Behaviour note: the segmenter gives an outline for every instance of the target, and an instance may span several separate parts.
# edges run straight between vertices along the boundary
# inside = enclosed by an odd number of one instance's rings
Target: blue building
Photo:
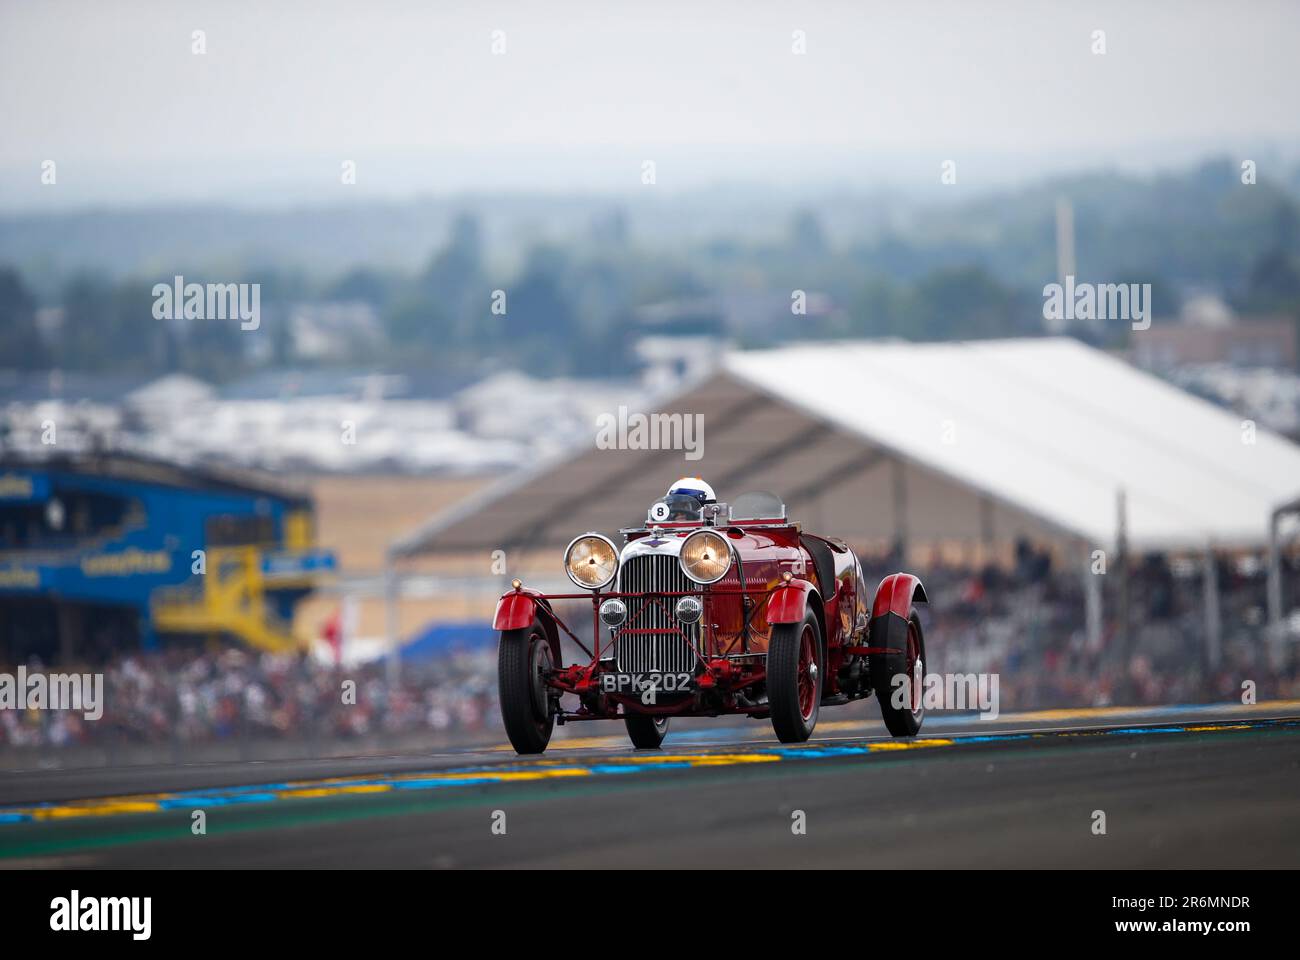
[[[124,648],[154,649],[164,642],[236,641],[269,651],[296,649],[291,627],[294,606],[335,568],[333,555],[316,547],[312,504],[305,495],[250,473],[186,468],[165,462],[115,455],[58,455],[37,461],[0,456],[0,663],[18,663],[36,655],[48,663],[101,659]]]

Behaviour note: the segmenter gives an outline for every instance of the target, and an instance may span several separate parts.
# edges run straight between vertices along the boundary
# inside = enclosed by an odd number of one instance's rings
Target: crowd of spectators
[[[1246,681],[1257,699],[1300,698],[1300,659],[1297,655],[1297,624],[1291,621],[1281,642],[1270,644],[1266,607],[1266,571],[1255,558],[1219,558],[1217,572],[1220,627],[1217,642],[1208,633],[1202,558],[1135,557],[1127,569],[1112,569],[1103,574],[1080,569],[1056,570],[1045,553],[1023,552],[1013,570],[991,567],[977,571],[935,565],[923,575],[930,599],[923,621],[926,627],[928,671],[947,673],[997,673],[1003,712],[1063,707],[1183,703],[1240,702]],[[1098,577],[1102,628],[1096,637],[1089,637],[1085,577]],[[1300,597],[1300,571],[1291,566],[1285,570],[1284,596]],[[1128,627],[1121,628],[1122,588],[1128,591]]]
[[[208,653],[189,650],[126,654],[103,665],[85,668],[104,674],[103,716],[91,722],[75,710],[0,710],[0,745],[51,747],[79,744],[185,744],[241,739],[308,739],[344,741],[375,735],[477,733],[498,722],[494,650],[457,652],[430,661],[404,664],[398,684],[389,685],[382,662],[345,668],[328,665],[310,657],[261,654],[234,647]],[[34,662],[27,671],[46,669]],[[58,673],[76,669],[60,665]]]

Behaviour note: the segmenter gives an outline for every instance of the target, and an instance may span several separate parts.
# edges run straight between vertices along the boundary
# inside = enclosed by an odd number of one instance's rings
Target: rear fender
[[[886,576],[881,582],[875,594],[872,610],[872,620],[891,613],[905,620],[910,616],[912,605],[916,602],[927,602],[928,598],[920,579],[914,575],[900,572]]]

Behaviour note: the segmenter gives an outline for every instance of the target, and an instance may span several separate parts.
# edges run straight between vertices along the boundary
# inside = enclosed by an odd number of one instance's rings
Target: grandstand
[[[306,495],[258,476],[229,470],[189,469],[158,461],[118,455],[56,455],[42,459],[14,456],[0,457],[0,662],[19,663],[35,657],[47,663],[103,660],[129,649],[154,650],[164,642],[234,641],[267,651],[287,651],[298,647],[290,626],[295,605],[335,568],[333,554],[316,548],[312,504]]]

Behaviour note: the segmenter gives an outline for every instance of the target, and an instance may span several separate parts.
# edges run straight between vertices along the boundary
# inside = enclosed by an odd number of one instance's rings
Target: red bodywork
[[[805,617],[810,594],[815,592],[813,585],[808,580],[791,580],[790,582],[777,586],[773,591],[769,601],[766,620],[770,624],[801,623]]]
[[[534,591],[521,589],[503,595],[498,602],[494,616],[493,629],[499,631],[519,629],[531,625],[536,617],[536,602],[541,595]]]
[[[521,585],[499,599],[492,627],[500,632],[523,628],[537,620],[547,634],[555,664],[561,664],[559,637],[566,634],[589,659],[550,670],[544,680],[553,691],[577,695],[579,707],[558,712],[558,722],[625,717],[629,714],[718,716],[726,713],[765,717],[765,659],[771,624],[801,624],[810,610],[816,616],[823,640],[823,703],[846,702],[869,695],[867,660],[874,652],[869,635],[873,621],[882,614],[896,613],[906,618],[913,601],[926,599],[918,578],[905,572],[891,575],[868,597],[858,559],[844,543],[803,533],[797,523],[772,520],[722,523],[710,528],[727,537],[735,557],[730,570],[718,583],[686,590],[644,593],[607,588],[600,591],[542,595]],[[641,695],[602,690],[602,673],[618,673],[614,658],[615,635],[599,621],[599,604],[611,598],[622,598],[632,612],[618,632],[620,639],[641,634],[672,635],[688,642],[695,661],[689,691],[665,692],[647,704]],[[701,598],[703,613],[695,642],[679,626],[637,631],[636,612],[656,603],[667,612],[685,594]],[[595,649],[588,648],[553,611],[555,601],[590,601]],[[664,544],[702,528],[704,523],[668,523],[625,532],[624,557],[637,541]]]

